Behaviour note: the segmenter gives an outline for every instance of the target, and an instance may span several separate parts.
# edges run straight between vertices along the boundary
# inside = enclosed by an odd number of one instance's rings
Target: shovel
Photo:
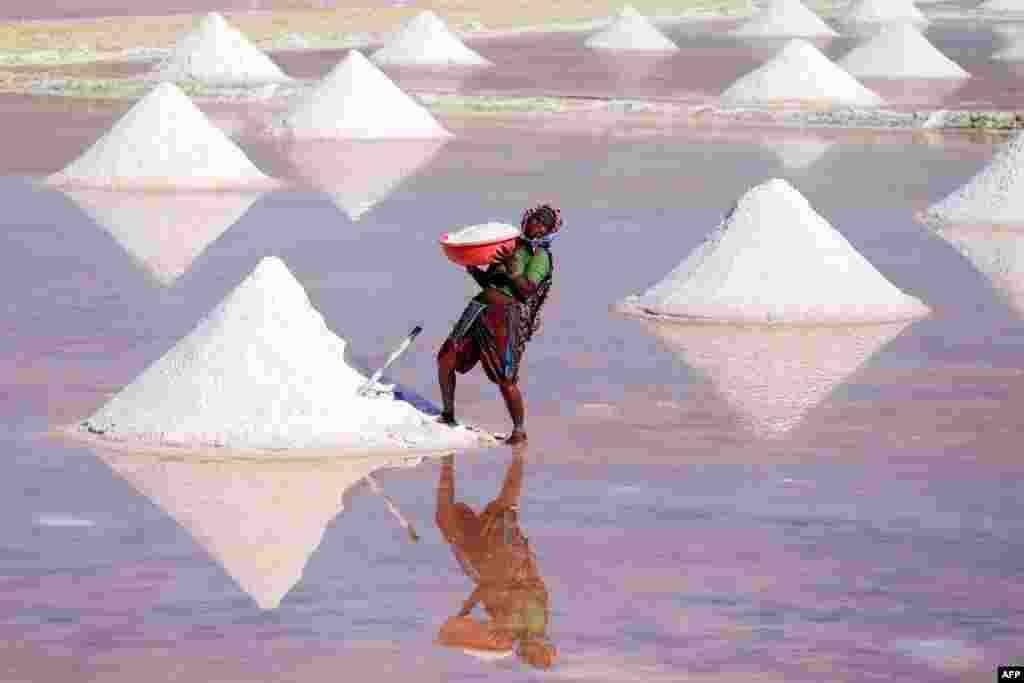
[[[385,370],[410,346],[412,342],[422,331],[422,327],[417,324],[410,333],[391,354],[382,366],[372,374],[370,378],[356,391],[357,395],[364,396],[367,392],[380,378]]]

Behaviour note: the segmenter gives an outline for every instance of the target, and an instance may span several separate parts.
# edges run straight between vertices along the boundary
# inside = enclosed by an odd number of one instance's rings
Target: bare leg
[[[442,398],[442,413],[439,420],[443,423],[452,425],[456,424],[455,415],[455,399],[457,352],[453,344],[446,341],[439,352],[437,358],[439,385]]]
[[[524,429],[525,413],[524,400],[517,384],[510,382],[503,382],[498,385],[513,423],[513,429],[507,438],[506,443],[511,444],[516,444],[525,441],[527,437]]]

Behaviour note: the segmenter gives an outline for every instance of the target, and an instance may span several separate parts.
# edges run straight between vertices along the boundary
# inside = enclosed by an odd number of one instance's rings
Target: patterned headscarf
[[[521,221],[521,229],[524,233],[523,238],[534,246],[539,246],[548,247],[555,233],[559,231],[563,224],[560,211],[557,209],[547,204],[541,204],[524,212]],[[543,237],[536,240],[530,240],[525,237],[525,229],[530,220],[536,220],[547,228],[547,232]]]

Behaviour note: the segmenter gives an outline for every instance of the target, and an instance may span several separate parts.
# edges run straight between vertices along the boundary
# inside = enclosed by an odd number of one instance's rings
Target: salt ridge
[[[771,0],[771,2],[748,21],[730,32],[730,35],[741,37],[833,37],[839,35],[828,24],[799,0]]]
[[[627,311],[678,318],[757,323],[847,323],[904,321],[927,315],[929,309],[917,299],[898,290],[834,228],[812,208],[805,198],[785,180],[772,179],[749,190],[705,241],[664,278],[641,295],[628,298],[622,305]]]
[[[383,47],[372,53],[370,60],[377,64],[416,65],[490,66],[494,64],[463,43],[434,12],[428,10],[420,13],[414,17]]]
[[[970,74],[953,61],[944,55],[910,22],[898,22],[884,28],[880,33],[852,50],[836,63],[857,77],[912,78],[968,78]]]
[[[790,41],[774,56],[759,68],[739,78],[721,94],[720,101],[725,104],[792,104],[864,106],[872,107],[884,104],[884,100],[878,95],[865,87],[852,76],[831,61],[815,47],[803,39],[795,39]]]
[[[241,149],[206,117],[177,86],[166,82],[158,85],[136,103],[112,128],[62,171],[47,178],[47,184],[108,188],[165,189],[169,188],[220,189],[247,187],[268,189],[277,184],[256,168]]]
[[[257,48],[238,30],[230,26],[220,14],[214,12],[206,14],[198,27],[179,41],[164,60],[155,67],[154,72],[157,77],[170,80],[194,79],[213,84],[259,84],[284,82],[292,80],[264,53]]]
[[[434,118],[428,110],[405,93],[387,76],[356,50],[351,50],[346,57],[309,92],[301,96],[279,122],[280,128],[291,137],[308,139],[441,138],[452,136]]]
[[[469,429],[445,427],[404,401],[356,395],[366,378],[346,363],[346,342],[331,331],[309,301],[305,291],[279,258],[267,257],[186,336],[82,424],[85,429],[115,439],[187,446],[215,445],[240,448],[401,447],[439,448],[475,445],[479,441]]]
[[[667,37],[633,7],[626,4],[610,25],[594,34],[585,41],[585,46],[596,49],[634,51],[650,51],[673,52],[679,50],[678,46]]]

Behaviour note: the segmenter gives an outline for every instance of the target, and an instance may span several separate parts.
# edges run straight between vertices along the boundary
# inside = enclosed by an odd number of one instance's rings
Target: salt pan
[[[805,198],[785,180],[772,179],[747,191],[704,242],[663,279],[640,296],[629,297],[621,305],[627,312],[676,318],[759,323],[848,323],[905,321],[927,315],[930,310],[917,299],[905,294],[895,287],[836,230],[812,208]]]
[[[433,12],[428,10],[420,13],[411,19],[388,44],[374,52],[370,58],[375,64],[412,65],[492,66],[492,62],[468,47],[450,31],[446,24]]]
[[[220,14],[213,12],[205,16],[198,27],[182,39],[162,62],[155,67],[155,75],[161,79],[172,80],[193,79],[216,84],[257,84],[282,82],[291,80],[269,57],[258,49],[240,32],[228,24]]]
[[[940,201],[928,207],[921,218],[927,223],[937,225],[960,223],[991,224],[1024,224],[1024,134],[1018,132],[1010,141],[999,147],[990,162],[965,184]]]
[[[164,82],[158,85],[138,102],[102,137],[62,171],[47,178],[47,184],[122,189],[167,189],[171,188],[226,189],[245,187],[269,189],[277,184],[256,168],[241,149],[206,117],[176,85]]]
[[[897,22],[886,27],[877,35],[855,48],[838,61],[838,65],[857,77],[909,78],[965,78],[971,75],[944,55],[916,28],[910,22]]]
[[[292,137],[317,139],[348,138],[366,139],[375,138],[440,138],[452,136],[434,118],[427,109],[406,94],[385,74],[370,62],[358,50],[353,50],[309,92],[302,96],[280,122],[283,129]]]
[[[499,241],[516,237],[520,235],[520,228],[511,225],[498,222],[490,222],[484,224],[469,226],[448,234],[446,242],[452,244],[469,244]]]
[[[742,37],[813,37],[826,36],[833,37],[839,35],[800,0],[771,0],[771,2],[747,22],[730,32],[731,35]]]
[[[884,103],[882,98],[858,82],[855,78],[833,63],[813,45],[801,39],[795,39],[788,42],[773,58],[757,69],[741,77],[721,94],[721,103],[737,105],[750,104],[773,105],[796,104],[823,106],[878,106]]]
[[[678,47],[655,27],[650,21],[630,5],[623,7],[619,15],[610,25],[593,35],[585,41],[586,47],[611,50],[657,51],[678,51]]]
[[[867,24],[897,22],[905,21],[921,23],[927,23],[925,15],[913,4],[912,0],[857,0],[849,8],[843,18],[844,23],[859,24]]]
[[[192,446],[210,445],[243,448],[297,448],[343,446],[368,448],[416,446],[425,449],[476,445],[480,440],[469,429],[445,427],[403,400],[356,395],[366,378],[345,361],[346,342],[328,329],[322,317],[311,305],[305,291],[279,258],[268,257],[186,336],[82,424],[88,430],[114,439]]]

